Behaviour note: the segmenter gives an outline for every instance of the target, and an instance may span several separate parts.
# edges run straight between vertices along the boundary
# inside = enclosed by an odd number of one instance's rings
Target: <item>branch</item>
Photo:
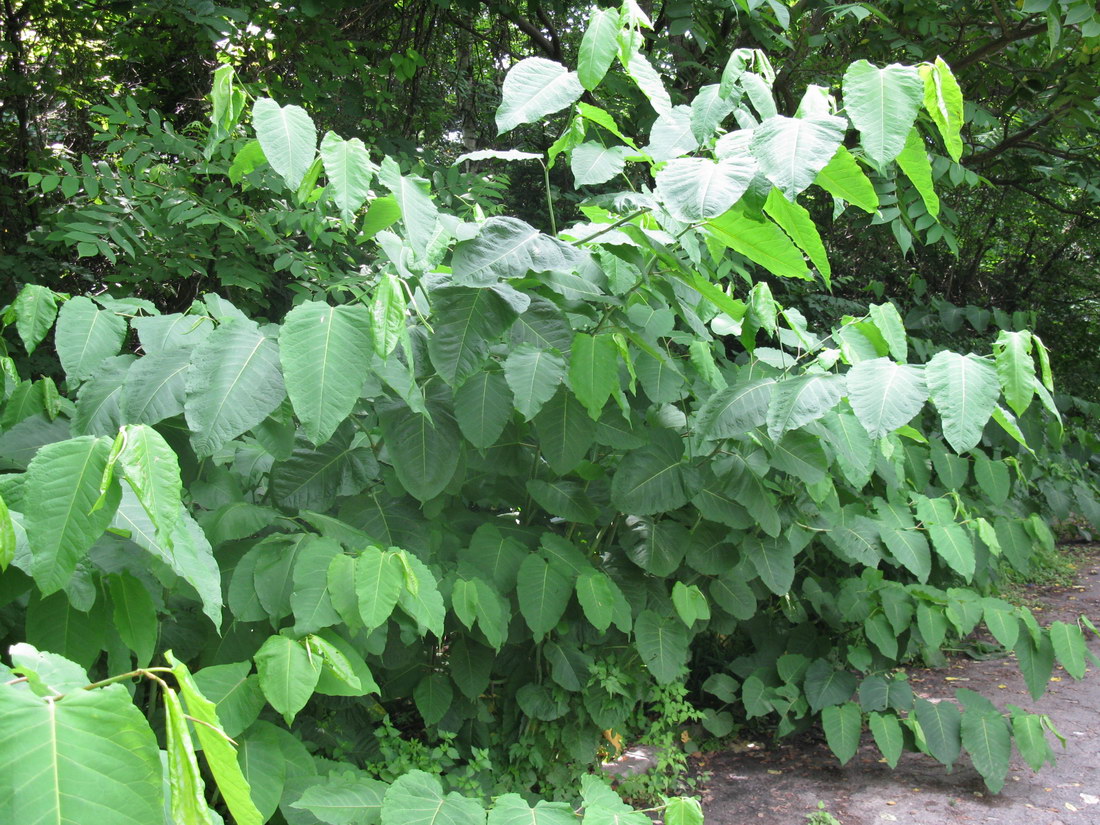
[[[1026,39],[1040,33],[1047,31],[1046,24],[1018,28],[990,42],[969,54],[951,62],[952,68],[957,72],[961,72],[973,64],[1001,51],[1008,46],[1017,41]]]
[[[1061,205],[1049,198],[1045,196],[1033,191],[1022,185],[1012,184],[1011,187],[1031,197],[1056,211],[1069,216],[1080,218],[1084,218],[1090,214],[1091,209],[1087,207],[1080,209],[1075,209]]]
[[[1028,141],[1021,141],[1017,143],[1017,148],[1024,149],[1030,149],[1034,151],[1071,161],[1080,161],[1088,159],[1090,157],[1089,153],[1098,147],[1095,145],[1080,147],[1071,150],[1059,149]]]
[[[549,16],[545,11],[540,2],[532,3],[537,17],[549,34],[549,39],[552,45],[554,59],[559,62],[563,62],[563,56],[560,41],[557,30]]]
[[[988,149],[972,154],[968,159],[968,164],[973,165],[983,164],[1000,154],[1018,145],[1070,108],[1070,104],[1065,104],[1049,112],[1041,118],[1018,132],[1005,138],[998,144]]]
[[[501,16],[508,20],[527,35],[541,51],[551,58],[560,61],[561,57],[560,52],[556,50],[554,44],[535,26],[529,21],[514,13],[499,8],[493,9],[490,0],[482,0],[483,4],[488,7],[490,12],[494,11]]]

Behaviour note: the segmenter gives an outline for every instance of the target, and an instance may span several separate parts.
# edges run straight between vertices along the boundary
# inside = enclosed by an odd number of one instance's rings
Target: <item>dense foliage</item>
[[[999,649],[1014,651],[1034,699],[1041,696],[1056,661],[1077,679],[1086,671],[1085,620],[1048,626],[996,595],[1003,577],[1054,546],[1048,519],[1077,513],[1100,522],[1085,401],[1057,404],[1047,350],[1026,316],[944,303],[905,313],[887,299],[838,312],[823,225],[848,233],[887,223],[898,245],[955,241],[934,181],[963,181],[964,98],[945,60],[881,66],[860,58],[791,99],[791,85],[759,49],[739,48],[682,102],[672,97],[645,48],[651,20],[633,0],[579,22],[576,71],[544,56],[518,60],[505,77],[494,123],[501,134],[563,125],[545,151],[475,150],[439,171],[316,126],[306,109],[255,93],[228,65],[215,72],[209,124],[181,131],[133,100],[95,108],[102,151],[25,177],[44,196],[63,196],[51,235],[109,270],[116,286],[79,295],[55,281],[25,284],[7,309],[0,440],[0,618],[12,649],[0,673],[0,760],[12,821],[96,816],[80,788],[95,786],[102,807],[136,821],[339,823],[577,821],[572,806],[531,795],[582,803],[584,824],[641,821],[587,767],[636,736],[661,746],[666,770],[683,766],[685,749],[764,722],[784,736],[818,722],[839,760],[851,759],[865,725],[890,765],[910,748],[952,766],[964,748],[992,791],[1003,785],[1013,744],[1035,770],[1051,758],[1048,718],[960,689],[957,704],[914,698],[903,669],[984,627]],[[506,215],[502,170],[527,167],[544,192],[526,191],[525,220]],[[697,802],[668,800],[665,822],[699,822]],[[573,195],[558,196],[551,174],[571,180]]]
[[[731,47],[761,48],[776,66],[774,89],[780,110],[791,115],[808,84],[836,77],[857,58],[881,64],[944,60],[952,67],[967,98],[960,138],[967,170],[934,157],[933,174],[944,207],[938,223],[920,209],[908,215],[915,194],[904,185],[897,213],[889,202],[860,226],[829,221],[827,208],[814,212],[836,267],[835,294],[865,304],[869,285],[908,307],[913,283],[959,306],[1032,312],[1066,390],[1094,399],[1098,333],[1093,322],[1100,157],[1096,146],[1099,18],[1088,0],[1038,0],[965,4],[910,0],[857,4],[834,0],[811,2],[641,2],[654,24],[639,33],[641,49],[665,81],[674,104],[687,103],[703,86],[717,81]],[[141,110],[155,110],[184,133],[200,119],[208,72],[227,59],[246,83],[259,84],[277,101],[305,106],[323,128],[358,137],[379,151],[429,163],[419,174],[432,178],[458,154],[494,144],[493,117],[505,68],[529,54],[575,65],[589,10],[568,0],[530,0],[522,4],[492,0],[403,0],[399,3],[315,0],[287,6],[247,0],[218,5],[194,0],[87,4],[55,0],[12,0],[0,10],[0,274],[0,301],[11,301],[15,281],[32,279],[71,294],[119,281],[111,262],[45,241],[60,192],[34,197],[15,173],[29,169],[51,174],[63,158],[86,174],[80,156],[100,161],[105,145],[92,139],[108,115],[88,116],[89,106],[131,95]],[[599,102],[630,135],[647,133],[655,113],[635,85],[612,76],[598,91]],[[528,194],[542,184],[541,169],[529,164],[508,169],[507,212],[546,230],[545,214]],[[517,130],[518,147],[544,153],[559,133],[535,123]],[[576,203],[569,174],[560,166],[549,175],[559,210],[572,219]],[[177,286],[186,297],[217,287],[202,257]],[[946,241],[924,245],[926,230]],[[892,234],[913,239],[900,246],[889,242]],[[786,301],[804,307],[801,294]]]

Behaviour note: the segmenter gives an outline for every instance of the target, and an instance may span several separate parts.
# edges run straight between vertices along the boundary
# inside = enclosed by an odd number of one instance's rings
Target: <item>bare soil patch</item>
[[[1052,740],[1058,763],[1034,774],[1018,755],[1014,755],[1007,783],[1000,795],[990,795],[965,755],[950,773],[928,756],[907,752],[893,771],[884,763],[867,732],[858,753],[846,766],[840,766],[818,733],[772,744],[741,745],[709,756],[704,769],[712,774],[703,788],[703,807],[708,825],[805,825],[807,815],[817,811],[819,802],[844,825],[925,825],[987,823],[1006,825],[1100,825],[1100,681],[1094,668],[1078,683],[1057,666],[1046,694],[1037,703],[1031,699],[1013,658],[979,661],[956,656],[945,669],[909,671],[914,693],[927,698],[953,698],[956,688],[967,687],[992,699],[1000,707],[1010,704],[1049,715],[1068,742],[1065,749]],[[1069,621],[1084,613],[1095,621],[1100,615],[1100,545],[1092,545],[1078,555],[1078,583],[1071,587],[1034,590],[1036,615],[1044,624],[1057,620]],[[1089,644],[1100,655],[1100,640]]]

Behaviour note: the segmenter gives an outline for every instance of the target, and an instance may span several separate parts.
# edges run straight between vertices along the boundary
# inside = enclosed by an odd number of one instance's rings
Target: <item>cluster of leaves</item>
[[[112,782],[107,760],[120,736],[142,753],[127,768],[152,808],[161,796],[155,739],[118,682],[136,674],[165,701],[171,805],[211,822],[175,681],[228,811],[241,823],[281,816],[289,823],[423,821],[443,805],[455,822],[481,822],[485,808],[416,770],[380,785],[385,756],[373,731],[397,729],[452,746],[485,771],[441,776],[449,785],[488,796],[517,789],[560,793],[612,738],[638,730],[652,702],[689,678],[709,697],[703,724],[719,737],[743,720],[769,716],[783,735],[819,719],[838,758],[851,759],[865,721],[891,765],[907,747],[953,765],[964,746],[992,790],[1004,784],[1012,741],[1036,770],[1051,757],[1043,717],[960,692],[960,704],[915,700],[897,666],[984,626],[1018,661],[1036,699],[1057,661],[1079,679],[1088,656],[1080,623],[1040,627],[1032,614],[992,595],[1004,567],[1025,569],[1035,547],[1053,542],[1028,488],[1064,439],[1043,342],[1025,330],[1001,329],[989,355],[934,351],[913,337],[891,302],[813,330],[798,309],[780,305],[765,278],[830,279],[827,252],[800,196],[808,190],[880,215],[879,185],[904,176],[933,210],[926,140],[956,147],[963,105],[946,64],[848,67],[838,97],[812,86],[793,117],[777,114],[766,58],[737,50],[718,83],[676,107],[637,43],[648,19],[631,0],[621,10],[592,13],[577,74],[541,57],[521,61],[508,73],[497,118],[501,132],[569,108],[569,126],[545,163],[564,155],[580,185],[602,186],[633,162],[653,173],[653,190],[598,193],[581,207],[587,220],[549,236],[509,216],[467,222],[440,209],[427,182],[330,131],[321,141],[307,112],[260,97],[250,109],[256,141],[242,141],[230,163],[313,206],[318,231],[357,240],[369,225],[378,256],[349,303],[304,296],[279,322],[255,319],[215,294],[169,314],[137,296],[67,296],[29,284],[3,315],[30,353],[51,335],[65,380],[22,378],[14,358],[3,358],[0,506],[3,619],[20,642],[0,698],[7,736],[47,738],[95,754],[78,765],[51,761],[63,748],[43,748],[18,783],[20,806],[40,804],[35,783],[69,770],[53,803],[69,815],[69,784]],[[581,99],[617,62],[658,113],[644,146],[625,136],[608,113]],[[246,103],[224,72],[215,81],[213,141],[230,141]],[[502,796],[488,821],[573,821],[572,810]],[[585,823],[630,819],[599,781],[584,779]],[[665,821],[698,822],[695,803],[672,800]],[[105,677],[95,691],[75,666]],[[170,649],[169,669],[147,667]]]
[[[154,111],[142,111],[133,98],[92,107],[101,160],[82,155],[77,164],[61,158],[55,169],[27,174],[26,181],[46,199],[59,193],[66,199],[39,240],[46,249],[72,249],[78,262],[73,268],[91,289],[107,281],[124,286],[130,296],[148,298],[159,305],[186,308],[194,297],[210,289],[233,297],[241,308],[276,316],[286,313],[295,298],[310,294],[309,283],[355,290],[372,261],[359,249],[401,215],[392,196],[373,199],[371,212],[355,226],[329,219],[331,207],[316,184],[322,171],[328,176],[330,193],[346,181],[337,165],[370,164],[364,146],[357,138],[346,143],[330,132],[322,143],[321,156],[300,169],[287,160],[295,174],[280,176],[265,159],[260,143],[235,131],[249,98],[228,65],[214,72],[212,123],[180,133]],[[434,176],[440,197],[460,217],[470,212],[469,202],[491,209],[507,177],[497,182],[454,170]],[[256,119],[258,127],[278,128],[279,106],[266,110],[261,103]],[[348,217],[346,196],[337,206]]]

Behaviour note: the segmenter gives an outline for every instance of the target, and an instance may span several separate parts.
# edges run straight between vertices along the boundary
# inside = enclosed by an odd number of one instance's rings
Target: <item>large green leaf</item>
[[[379,179],[390,191],[400,211],[407,239],[413,250],[418,256],[424,256],[435,235],[438,218],[438,208],[432,199],[429,181],[422,178],[410,175],[402,175],[398,163],[387,156],[381,164],[379,170]]]
[[[586,408],[593,419],[598,420],[603,407],[609,397],[618,387],[618,348],[611,335],[590,335],[578,332],[573,339],[569,365],[569,378],[575,396]]]
[[[526,484],[526,489],[536,503],[551,514],[566,521],[584,524],[593,524],[599,512],[598,508],[593,504],[585,485],[571,480],[557,479],[546,481],[531,478]]]
[[[329,130],[323,137],[320,148],[325,174],[344,223],[351,224],[355,214],[370,195],[370,185],[375,168],[362,141],[357,138],[345,140]]]
[[[695,491],[691,489],[682,461],[683,445],[679,438],[668,431],[658,431],[652,443],[627,453],[621,461],[612,478],[611,491],[612,501],[621,512],[637,515],[646,515],[675,510],[684,505]]]
[[[784,434],[821,418],[836,406],[845,392],[845,376],[825,373],[821,374],[807,374],[778,381],[773,385],[767,416],[768,435],[777,442]]]
[[[434,397],[429,404],[431,419],[426,415],[413,413],[402,402],[391,402],[380,408],[379,416],[387,450],[400,482],[409,493],[421,501],[427,501],[440,493],[455,473],[461,457],[461,437],[452,412]]]
[[[100,825],[107,821],[121,825],[146,825],[164,820],[161,767],[156,736],[122,684],[91,691],[78,690],[59,698],[42,698],[18,686],[0,683],[0,770],[4,777],[3,812],[8,823],[63,823],[74,825]]]
[[[1055,653],[1049,634],[1042,634],[1037,644],[1029,633],[1021,633],[1014,650],[1021,673],[1033,699],[1038,701],[1044,693],[1053,670]]]
[[[119,436],[122,446],[118,454],[118,465],[122,475],[144,508],[159,534],[169,535],[179,519],[181,510],[182,483],[176,453],[159,432],[145,425],[125,425],[120,429]]]
[[[252,800],[249,786],[238,764],[236,750],[222,733],[221,726],[214,704],[202,694],[187,667],[168,653],[166,657],[173,670],[189,715],[200,722],[193,727],[202,747],[205,760],[224,800],[238,825],[260,825],[264,821]]]
[[[824,659],[816,659],[807,669],[804,682],[804,691],[811,710],[815,713],[826,707],[837,705],[848,701],[856,688],[856,677],[849,672],[835,667]]]
[[[933,63],[923,63],[919,68],[924,84],[923,105],[931,117],[942,137],[949,156],[957,163],[961,158],[963,146],[960,134],[963,123],[964,111],[963,97],[959,85],[947,63],[938,55]]]
[[[830,411],[821,421],[818,431],[832,449],[838,464],[845,479],[858,490],[866,485],[873,470],[875,459],[875,453],[870,436],[852,411],[846,408]]]
[[[552,565],[536,554],[530,554],[519,567],[516,589],[520,611],[536,639],[540,639],[556,626],[562,615],[573,591],[571,582]]]
[[[914,708],[916,717],[928,747],[928,752],[936,759],[949,767],[959,758],[961,747],[961,715],[957,706],[949,701],[932,702],[926,699],[920,698],[915,701]]]
[[[846,128],[845,119],[825,114],[793,119],[778,114],[765,120],[753,130],[751,151],[759,166],[760,171],[790,201],[795,201],[798,195],[813,183],[818,174],[835,154],[843,139]]]
[[[876,744],[889,766],[895,768],[903,750],[904,744],[904,735],[898,718],[893,713],[885,713],[871,712],[868,717],[869,725]]]
[[[150,663],[155,649],[159,627],[156,608],[147,588],[143,583],[127,573],[109,575],[107,581],[112,603],[114,625],[124,643],[134,652],[139,666],[144,667]]]
[[[654,110],[661,116],[669,114],[673,109],[670,97],[659,74],[643,52],[637,49],[627,52],[620,48],[620,59],[628,76],[633,80],[649,101]]]
[[[201,528],[186,510],[181,509],[179,520],[165,538],[158,535],[145,510],[130,490],[124,490],[111,527],[129,532],[131,541],[152,554],[167,565],[193,587],[203,602],[203,610],[216,626],[220,624],[222,611],[221,575],[209,541]]]
[[[534,806],[530,806],[518,793],[508,793],[496,798],[488,818],[488,825],[577,825],[577,817],[568,803],[539,800]]]
[[[322,672],[315,693],[332,696],[362,696],[367,694],[381,692],[368,665],[358,647],[330,628],[326,628],[310,638],[309,642],[312,648],[320,652],[323,658]]]
[[[221,326],[196,347],[192,355],[192,367],[188,377],[185,413],[191,432],[191,444],[199,456],[211,455],[227,442],[260,423],[280,405],[286,393],[279,365],[278,345],[275,340],[265,335],[253,321],[235,320]]]
[[[1083,679],[1086,671],[1086,656],[1089,652],[1081,629],[1077,624],[1070,624],[1060,621],[1054,621],[1049,628],[1049,634],[1057,659],[1069,674],[1075,679]]]
[[[194,673],[194,684],[199,694],[211,703],[216,717],[227,736],[236,737],[256,720],[265,703],[263,695],[259,688],[258,676],[251,673],[253,664],[249,661],[245,661],[207,667]]]
[[[996,711],[977,712],[968,708],[962,715],[961,732],[962,744],[970,754],[972,763],[982,776],[989,790],[996,795],[1003,788],[1011,757],[1011,737],[1007,720]]]
[[[106,632],[112,620],[101,598],[88,610],[77,610],[67,593],[56,593],[42,598],[31,596],[26,609],[25,626],[26,641],[38,649],[57,653],[87,669],[91,667],[99,657],[105,642]]]
[[[321,781],[311,785],[289,807],[307,811],[326,825],[371,825],[380,821],[382,801],[388,786],[383,781],[349,773],[341,774],[334,772]]]
[[[908,356],[908,343],[904,322],[894,304],[890,302],[885,302],[881,304],[871,304],[868,310],[876,328],[887,343],[891,355],[900,362],[904,364]]]
[[[319,658],[309,654],[302,643],[277,634],[268,638],[254,656],[260,679],[260,686],[268,703],[290,723],[312,695],[320,677],[321,665]]]
[[[874,214],[879,207],[879,199],[873,185],[850,152],[842,144],[830,161],[818,174],[815,183],[835,197],[853,204],[867,212]]]
[[[175,690],[168,688],[161,692],[165,711],[166,771],[170,793],[169,810],[174,821],[198,825],[216,825],[212,813],[205,799],[205,788],[181,702]]]
[[[515,408],[528,420],[532,419],[553,395],[563,379],[566,371],[565,361],[557,352],[541,349],[526,341],[512,349],[504,364],[504,376],[514,398]]]
[[[590,91],[596,88],[604,77],[616,55],[618,47],[618,36],[620,29],[620,14],[619,10],[593,8],[578,51],[578,79],[585,89]]]
[[[1018,332],[1003,330],[999,334],[994,346],[995,368],[1004,393],[1005,400],[1017,415],[1022,415],[1030,404],[1035,391],[1037,380],[1034,362],[1031,354],[1033,342],[1031,334],[1027,330]]]
[[[688,657],[691,635],[688,629],[678,619],[660,615],[651,610],[643,610],[634,625],[635,644],[642,659],[659,684],[667,684],[679,677]]]
[[[279,353],[287,393],[307,435],[317,445],[323,444],[348,415],[359,397],[368,376],[372,344],[370,311],[362,305],[352,304],[333,307],[321,302],[309,301],[298,305],[286,316],[279,335]]]
[[[793,478],[808,484],[818,484],[825,480],[828,472],[829,458],[824,448],[822,441],[818,436],[803,430],[796,430],[787,433],[775,446],[771,458],[772,466],[785,472]]]
[[[445,674],[436,672],[425,675],[417,685],[413,692],[413,698],[418,711],[426,725],[437,725],[450,708],[453,701],[453,689],[451,679]]]
[[[859,745],[862,717],[859,705],[853,702],[847,702],[841,705],[834,705],[824,708],[822,712],[822,724],[826,737],[827,745],[843,766],[855,755]]]
[[[486,814],[480,803],[475,799],[463,796],[456,792],[444,793],[439,779],[420,770],[413,770],[404,774],[391,784],[385,793],[381,809],[382,825],[485,825]]]
[[[711,583],[709,590],[713,602],[735,618],[743,620],[747,620],[756,614],[757,602],[751,587],[740,574],[727,574],[714,579]]]
[[[378,476],[378,464],[369,445],[356,439],[356,429],[349,423],[341,428],[319,448],[311,449],[305,439],[300,439],[294,451],[286,461],[276,462],[270,472],[270,492],[275,503],[284,508],[321,511],[331,508],[339,493],[346,495],[360,492],[370,481]]]
[[[917,527],[912,515],[907,507],[876,499],[875,503],[879,518],[880,537],[895,560],[911,572],[922,582],[927,581],[931,568],[931,554],[926,537]]]
[[[495,290],[448,286],[431,292],[433,311],[431,320],[433,331],[428,343],[428,352],[438,374],[451,386],[459,386],[468,377],[478,371],[488,356],[489,345],[505,333],[517,316],[514,310]]]
[[[919,413],[928,396],[924,375],[921,369],[907,365],[898,364],[888,358],[876,358],[859,362],[847,374],[847,391],[850,404],[860,422],[872,438],[881,438],[906,424]]]
[[[938,216],[940,209],[940,202],[934,188],[932,168],[924,141],[916,127],[909,132],[904,148],[897,156],[896,160],[899,167],[917,190],[923,201],[928,214],[934,217]]]
[[[657,190],[665,206],[674,217],[685,222],[696,222],[717,217],[732,207],[744,194],[756,173],[756,165],[751,158],[742,157],[714,161],[703,158],[683,158],[671,160],[655,177]]]
[[[290,601],[295,620],[294,632],[302,636],[339,623],[341,619],[333,606],[328,590],[328,571],[334,558],[342,553],[340,545],[333,539],[310,535],[302,542],[293,567],[293,590]]]
[[[361,619],[368,630],[381,626],[389,617],[398,600],[404,580],[401,564],[394,553],[382,551],[375,547],[365,547],[355,562],[354,581]],[[342,572],[340,568],[332,565],[330,575]]]
[[[28,355],[32,354],[36,347],[46,336],[53,325],[58,313],[57,304],[57,297],[53,291],[44,286],[31,283],[24,286],[20,291],[13,304],[16,320],[16,328]]]
[[[398,602],[402,610],[416,622],[421,636],[431,631],[437,638],[442,639],[446,612],[444,603],[434,574],[417,556],[401,549],[398,556],[404,569],[404,586],[400,592]]]
[[[765,213],[772,218],[806,255],[821,274],[827,286],[831,284],[831,267],[825,248],[812,217],[807,209],[796,202],[790,201],[777,189],[773,188],[769,194],[764,207]]]
[[[633,152],[627,146],[605,146],[601,143],[589,141],[575,147],[570,154],[570,166],[574,176],[574,183],[576,187],[601,184],[606,182],[623,172],[627,157]]]
[[[492,369],[487,369],[470,376],[454,393],[455,418],[464,437],[477,448],[484,449],[490,447],[499,439],[513,412],[513,398],[506,379],[507,373]]]
[[[543,406],[535,418],[535,425],[543,455],[552,470],[561,476],[573,470],[586,454],[593,443],[597,426],[573,395],[563,387]]]
[[[996,370],[991,363],[972,354],[966,356],[948,351],[940,351],[925,366],[925,378],[932,398],[942,418],[944,436],[957,453],[967,452],[979,443],[985,426],[994,410],[1000,393],[1000,386]]]
[[[956,522],[954,516],[954,503],[946,498],[929,499],[923,496],[918,496],[916,502],[918,516],[924,523],[934,548],[939,556],[954,570],[970,582],[975,572],[976,560],[974,546],[969,534],[964,527]]]
[[[143,352],[148,356],[181,348],[190,350],[213,331],[214,324],[210,317],[203,315],[173,313],[171,314],[148,317],[139,317],[131,319],[131,325],[137,333]]]
[[[270,722],[258,720],[238,739],[239,747],[237,759],[241,773],[250,790],[250,796],[259,812],[261,822],[268,821],[278,807],[285,788],[289,770],[287,751],[283,746],[283,736],[290,734]]]
[[[1054,754],[1046,739],[1042,719],[1039,715],[1021,711],[1013,713],[1011,718],[1013,736],[1018,750],[1033,770],[1037,772],[1047,763],[1054,764],[1055,760]]]
[[[2,496],[0,496],[0,572],[5,571],[15,558],[18,540],[15,526],[10,510]]]
[[[509,69],[502,87],[502,101],[496,112],[497,134],[503,134],[520,125],[537,121],[570,105],[580,98],[584,90],[577,75],[554,61],[538,57],[531,57],[520,61]]]
[[[763,267],[775,275],[808,279],[812,277],[800,251],[777,225],[768,221],[754,220],[737,207],[718,217],[710,220],[706,224],[714,239]]]
[[[110,523],[120,499],[118,482],[110,481],[103,506],[95,508],[111,450],[110,439],[85,436],[43,446],[31,462],[26,474],[25,491],[26,500],[25,525],[33,559],[32,570],[37,585],[43,595],[55,592],[68,583],[78,563]]]
[[[579,267],[587,257],[585,253],[556,239],[545,235],[519,219],[508,217],[491,217],[482,225],[476,237],[456,244],[452,264],[453,282],[458,285],[481,287],[490,286],[504,280],[525,277],[529,272],[572,271]]]
[[[759,539],[755,536],[747,536],[741,548],[743,554],[750,562],[760,578],[772,593],[782,596],[788,593],[793,583],[794,571],[795,549],[785,537]]]
[[[656,161],[668,161],[694,151],[699,145],[692,128],[691,111],[689,107],[681,105],[662,113],[652,125],[650,133],[650,141],[644,150]]]
[[[726,119],[735,108],[735,101],[723,95],[719,84],[709,84],[702,87],[691,102],[691,119],[694,136],[702,143],[707,143],[715,134]]]
[[[671,576],[679,568],[691,539],[686,528],[675,520],[631,517],[626,522],[631,531],[622,539],[621,543],[631,561],[653,576],[664,578]]]
[[[132,364],[125,374],[119,402],[122,420],[136,424],[154,424],[183,413],[186,397],[187,378],[191,363],[191,348],[177,347],[144,356]],[[98,380],[98,376],[89,383],[88,388]]]
[[[700,410],[698,416],[698,429],[707,439],[722,439],[735,437],[764,424],[767,420],[768,410],[776,382],[775,378],[767,377],[742,380],[725,389],[711,395]]]
[[[260,145],[269,164],[281,176],[292,191],[297,190],[314,160],[317,140],[316,128],[310,116],[299,106],[289,105],[282,107],[269,98],[259,98],[253,106],[253,123]]]
[[[915,67],[892,64],[883,69],[879,69],[864,59],[852,63],[845,72],[843,86],[845,112],[861,134],[861,144],[870,159],[880,167],[884,167],[902,151],[924,97],[924,83]]]
[[[68,379],[74,385],[90,377],[101,365],[104,360],[119,353],[127,330],[126,320],[113,312],[99,309],[92,300],[84,296],[77,296],[66,302],[59,311],[54,336],[55,348]]]
[[[452,643],[450,647],[449,664],[451,677],[468,700],[475,701],[488,689],[492,672],[494,656],[493,651],[464,637]]]
[[[587,570],[577,578],[576,589],[578,600],[589,622],[598,630],[602,632],[608,628],[613,620],[615,604],[622,598],[617,586],[606,574],[595,570]]]

